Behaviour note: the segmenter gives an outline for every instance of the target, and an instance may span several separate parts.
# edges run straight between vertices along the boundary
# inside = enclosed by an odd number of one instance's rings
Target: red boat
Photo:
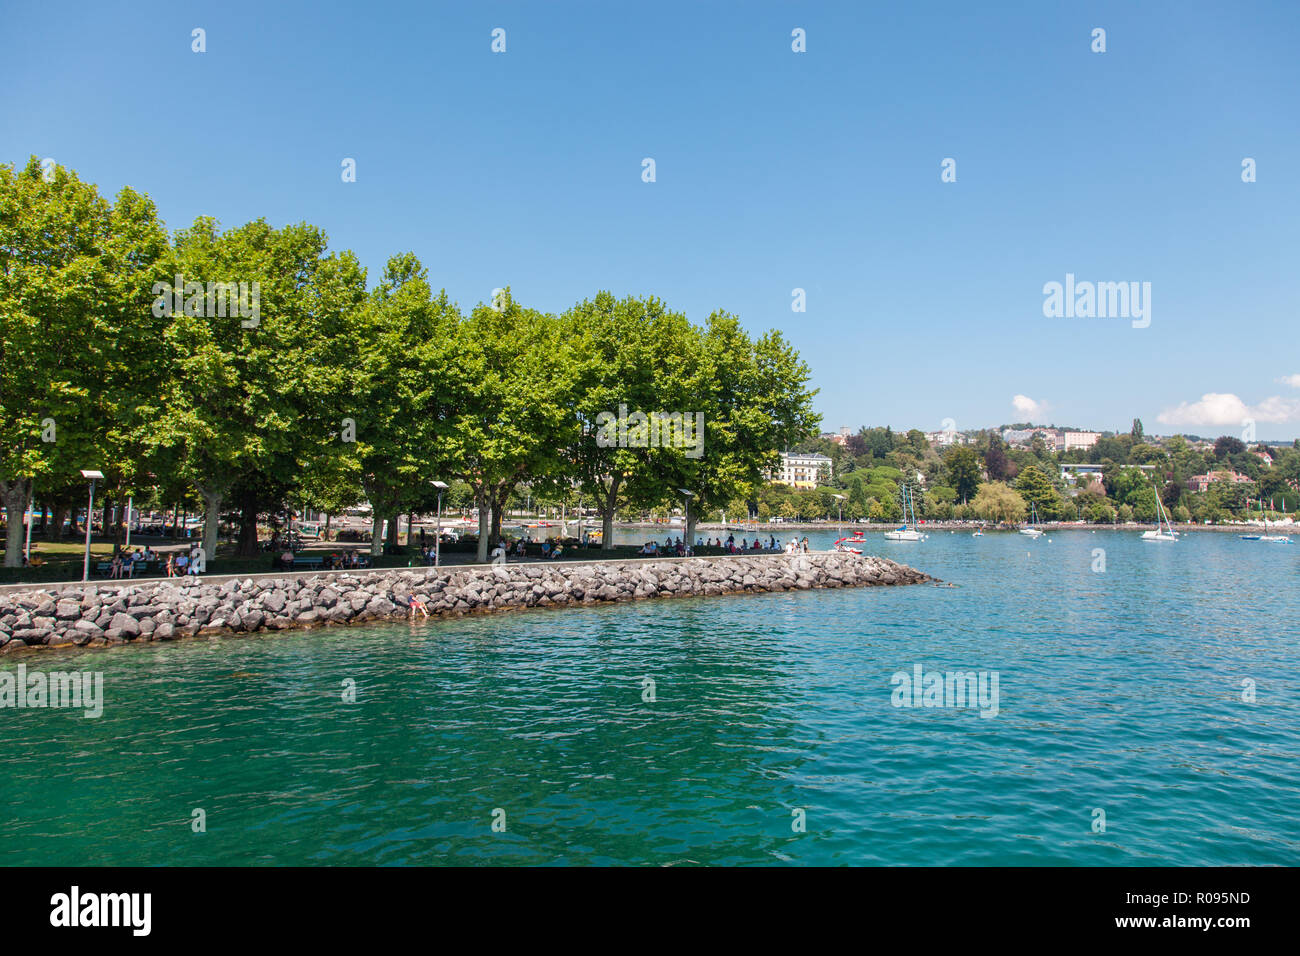
[[[864,539],[859,531],[854,537],[842,537],[835,542],[833,548],[836,551],[861,555],[863,551],[853,545],[863,543]]]

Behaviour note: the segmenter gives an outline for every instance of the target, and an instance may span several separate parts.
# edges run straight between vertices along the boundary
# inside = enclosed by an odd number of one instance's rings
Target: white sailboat
[[[1020,534],[1036,538],[1042,536],[1044,533],[1038,525],[1038,518],[1035,504],[1031,500],[1030,504],[1031,508],[1030,525],[1026,528],[1019,529]]]
[[[1262,535],[1240,535],[1239,537],[1245,540],[1258,540],[1273,543],[1290,543],[1290,536],[1286,535],[1268,534],[1268,519],[1264,512],[1262,499],[1261,495],[1260,502],[1260,509],[1264,532]]]
[[[1178,535],[1168,518],[1157,489],[1153,485],[1153,492],[1155,496],[1157,515],[1157,528],[1142,533],[1141,538],[1146,541],[1167,542],[1174,542],[1178,541]]]
[[[924,540],[929,536],[916,530],[916,519],[910,489],[905,483],[901,486],[902,494],[904,524],[892,531],[885,532],[884,537],[889,540],[902,541],[919,541]]]

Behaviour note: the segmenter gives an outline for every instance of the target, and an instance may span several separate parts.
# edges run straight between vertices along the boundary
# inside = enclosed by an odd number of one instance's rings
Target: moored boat
[[[913,502],[910,490],[904,483],[901,487],[902,494],[904,523],[893,531],[885,532],[884,537],[889,540],[900,541],[918,541],[925,540],[927,536],[916,529],[916,521]]]
[[[1042,536],[1044,533],[1038,525],[1038,518],[1035,503],[1030,501],[1031,510],[1030,523],[1029,527],[1019,529],[1020,534],[1035,538]]]
[[[1174,530],[1165,510],[1157,489],[1153,485],[1153,493],[1155,497],[1157,522],[1157,528],[1142,533],[1141,538],[1146,541],[1165,542],[1172,543],[1178,541],[1178,533]]]

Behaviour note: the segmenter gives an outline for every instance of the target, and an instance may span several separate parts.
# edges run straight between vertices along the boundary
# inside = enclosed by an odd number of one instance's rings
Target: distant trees
[[[950,448],[944,459],[947,484],[954,490],[956,498],[965,504],[976,494],[982,477],[979,460],[974,450],[968,446],[960,445]]]
[[[1027,512],[1027,507],[1024,498],[1004,482],[997,481],[984,483],[980,486],[971,506],[976,515],[983,520],[998,523],[1018,523],[1023,520]]]
[[[1025,501],[1034,505],[1040,518],[1049,520],[1062,517],[1064,512],[1062,500],[1051,480],[1038,466],[1029,466],[1020,472],[1016,480],[1015,489]]]
[[[1230,456],[1240,454],[1246,451],[1246,446],[1244,442],[1232,436],[1220,436],[1215,442],[1213,448],[1214,457],[1216,461],[1222,461]]]
[[[1005,444],[998,435],[990,435],[988,448],[984,455],[985,469],[990,480],[996,482],[1002,482],[1015,477],[1017,470],[1016,466],[1008,458]]]

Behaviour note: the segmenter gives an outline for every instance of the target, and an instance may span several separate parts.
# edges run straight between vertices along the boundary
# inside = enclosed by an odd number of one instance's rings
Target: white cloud
[[[1249,405],[1236,395],[1229,393],[1206,393],[1196,402],[1185,402],[1161,412],[1157,419],[1161,424],[1178,425],[1193,425],[1238,426],[1249,420],[1262,423],[1281,423],[1300,418],[1300,401],[1285,399],[1279,396],[1267,398],[1254,406]]]
[[[1294,375],[1284,376],[1276,380],[1279,383],[1287,385],[1293,388],[1300,388],[1300,374],[1296,374]]]
[[[1029,421],[1042,416],[1047,407],[1046,403],[1038,402],[1022,394],[1016,394],[1012,400],[1012,406]]]

